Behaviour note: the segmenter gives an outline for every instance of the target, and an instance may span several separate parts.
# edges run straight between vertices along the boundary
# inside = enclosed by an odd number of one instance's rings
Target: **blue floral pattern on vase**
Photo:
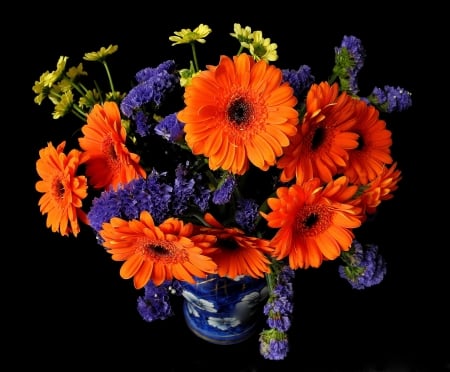
[[[257,279],[246,276],[240,276],[234,279],[226,278],[215,275],[210,275],[205,279],[197,279],[196,284],[182,283],[183,289],[182,294],[184,298],[183,309],[184,316],[187,324],[194,334],[207,341],[217,344],[235,344],[246,340],[252,336],[258,329],[262,313],[262,308],[268,297],[268,291],[265,279]]]

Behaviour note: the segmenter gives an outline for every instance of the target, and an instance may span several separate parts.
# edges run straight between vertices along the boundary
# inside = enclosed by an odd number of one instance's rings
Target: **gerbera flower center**
[[[104,140],[103,144],[104,152],[107,158],[112,160],[112,164],[116,162],[118,157],[115,149],[114,142],[111,137],[111,136],[108,135]]]
[[[235,125],[241,129],[244,129],[246,125],[250,123],[253,120],[254,114],[253,106],[243,97],[241,96],[231,100],[228,106],[226,111],[228,120]]]
[[[52,188],[55,199],[63,199],[65,193],[65,189],[64,184],[61,180],[60,178],[55,178],[53,182],[53,186]]]
[[[142,244],[143,254],[148,255],[154,262],[162,261],[166,263],[184,262],[186,257],[184,257],[184,250],[177,247],[176,243],[169,241],[147,241]]]
[[[320,145],[324,142],[325,134],[325,129],[321,127],[318,127],[314,132],[313,137],[311,142],[311,146],[313,150],[314,150],[320,147]]]
[[[296,219],[296,231],[298,235],[307,236],[309,237],[317,235],[326,230],[330,226],[332,214],[330,212],[324,205],[319,205],[315,204],[315,205],[306,206],[297,214]]]
[[[151,244],[147,246],[147,250],[148,249],[155,253],[155,254],[159,256],[168,255],[170,252],[163,245],[157,244]]]
[[[222,249],[232,251],[230,250],[235,250],[239,247],[238,246],[237,242],[233,239],[218,239],[216,244],[217,244],[218,247]]]
[[[362,136],[362,135],[358,133],[359,135],[357,142],[358,142],[358,146],[355,149],[355,150],[359,150],[360,151],[364,149],[365,145],[364,140],[364,136]]]

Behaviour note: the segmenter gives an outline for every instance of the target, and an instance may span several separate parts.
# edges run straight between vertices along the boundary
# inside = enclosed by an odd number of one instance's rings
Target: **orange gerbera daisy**
[[[355,123],[355,117],[354,108],[355,100],[345,93],[338,94],[338,86],[335,82],[331,87],[326,81],[318,84],[313,84],[308,92],[306,102],[306,113],[302,123],[284,154],[277,163],[278,168],[283,169],[279,179],[285,183],[296,177],[296,182],[301,184],[302,182],[318,176],[323,182],[329,182],[337,173],[339,168],[346,165],[349,157],[348,150],[355,148],[358,144],[358,135],[351,130]]]
[[[71,150],[67,155],[63,153],[66,143],[64,140],[55,148],[50,141],[47,146],[39,151],[40,158],[37,160],[36,165],[37,172],[42,180],[37,181],[35,186],[37,191],[43,194],[38,203],[42,214],[47,214],[47,219],[46,226],[51,228],[52,232],[60,232],[61,235],[68,236],[70,232],[76,237],[81,229],[78,223],[78,218],[85,222],[87,221],[85,213],[81,210],[82,204],[82,200],[87,197],[87,180],[85,176],[78,176],[76,175],[80,162],[81,152],[75,149]]]
[[[105,223],[99,233],[103,240],[102,244],[112,256],[114,261],[125,261],[121,267],[120,272],[121,277],[125,279],[133,278],[135,288],[139,289],[144,287],[149,280],[153,281],[156,286],[167,280],[175,279],[195,283],[193,276],[205,278],[208,273],[215,273],[217,265],[207,256],[202,253],[202,249],[215,241],[215,237],[207,235],[196,237],[195,241],[191,239],[194,227],[191,223],[184,224],[181,220],[174,218],[169,218],[156,227],[150,212],[144,211],[140,215],[140,219],[128,221],[120,218],[112,218],[109,223]]]
[[[362,184],[366,184],[371,181],[381,173],[384,168],[385,164],[391,164],[393,160],[390,154],[390,148],[392,144],[391,132],[386,127],[385,121],[379,119],[379,111],[373,106],[369,105],[363,101],[355,101],[356,124],[352,127],[352,131],[356,132],[359,136],[358,142],[359,146],[349,152],[349,160],[347,165],[343,170],[343,174],[347,176],[352,183]]]
[[[362,222],[362,210],[352,199],[358,187],[354,185],[349,185],[348,180],[344,175],[334,180],[330,181],[327,185],[323,186],[318,178],[314,178],[301,185],[295,184],[289,187],[279,187],[276,192],[277,197],[268,199],[268,204],[272,211],[268,214],[261,212],[262,216],[268,221],[268,227],[279,229],[271,241],[271,246],[275,248],[274,256],[279,260],[289,255],[289,263],[292,269],[314,267],[319,267],[324,259],[331,260],[336,259],[342,251],[348,250],[354,237],[352,229],[360,226]]]
[[[398,189],[398,182],[402,179],[401,175],[401,171],[397,169],[397,163],[395,162],[390,168],[386,167],[383,167],[382,171],[363,191],[361,195],[361,203],[364,209],[367,214],[374,214],[379,204],[385,200],[389,200],[393,198],[393,192]]]
[[[184,96],[186,107],[178,113],[178,119],[184,123],[185,138],[194,155],[203,154],[208,158],[210,169],[215,170],[221,168],[235,174],[244,174],[248,169],[250,163],[263,170],[267,170],[283,152],[283,148],[289,144],[289,138],[295,134],[298,122],[298,113],[294,107],[297,103],[292,87],[287,83],[282,83],[282,71],[262,60],[257,62],[249,55],[244,53],[232,58],[221,56],[218,66],[207,66],[207,70],[201,72],[192,79],[191,83],[186,87]]]
[[[86,174],[94,188],[100,189],[112,186],[115,190],[119,184],[125,184],[139,176],[146,177],[146,172],[139,164],[140,159],[139,155],[129,152],[125,144],[126,136],[126,131],[121,122],[120,112],[118,106],[115,102],[106,102],[102,105],[96,104],[87,117],[87,124],[82,127],[83,137],[79,139],[80,147],[84,150],[83,159],[86,163]]]
[[[247,275],[255,278],[264,277],[264,274],[270,272],[270,261],[266,254],[273,252],[268,240],[245,235],[243,231],[238,228],[233,227],[229,228],[225,227],[214,218],[210,213],[206,213],[204,219],[211,226],[198,226],[198,232],[206,234],[217,236],[217,242],[210,247],[205,249],[204,253],[211,257],[218,266],[218,276],[225,277],[234,278],[241,275]]]

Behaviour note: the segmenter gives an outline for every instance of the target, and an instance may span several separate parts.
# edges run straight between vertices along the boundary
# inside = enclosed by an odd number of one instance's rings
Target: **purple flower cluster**
[[[111,218],[116,217],[127,219],[138,219],[141,212],[146,211],[150,212],[156,224],[163,222],[166,218],[182,216],[192,204],[204,211],[208,206],[211,191],[201,181],[201,174],[189,171],[185,165],[180,165],[176,168],[174,181],[170,182],[167,173],[160,173],[153,169],[146,179],[140,178],[132,181],[116,190],[103,191],[99,197],[94,198],[88,214],[90,225],[96,232],[100,231],[104,222],[108,222]]]
[[[346,90],[356,95],[359,91],[357,76],[364,64],[366,52],[360,39],[354,36],[344,36],[342,41],[340,47],[335,47],[335,64],[334,73],[339,76],[342,89]]]
[[[169,60],[160,64],[155,68],[148,67],[141,70],[136,73],[135,77],[138,84],[129,91],[122,101],[120,105],[121,112],[128,118],[132,119],[136,126],[136,133],[143,137],[150,133],[150,123],[157,124],[153,117],[153,111],[157,110],[160,105],[165,101],[167,96],[179,86],[179,78],[175,66],[175,61]],[[149,111],[142,110],[145,105],[150,105],[153,109]]]
[[[345,265],[340,265],[338,269],[340,276],[348,281],[352,287],[359,290],[379,284],[383,279],[386,273],[386,264],[384,259],[378,252],[378,246],[373,244],[362,245],[358,241],[354,240],[352,244],[352,247],[349,252],[346,252],[341,255]]]
[[[182,139],[184,135],[184,131],[183,130],[184,124],[180,122],[177,118],[177,113],[172,113],[163,118],[155,127],[155,133],[170,142],[175,143]]]
[[[172,206],[172,216],[177,217],[181,217],[189,214],[188,211],[191,206],[200,211],[204,212],[208,209],[211,196],[211,191],[207,186],[207,181],[202,173],[193,170],[190,163],[186,161],[186,164],[179,164],[175,172],[176,176],[174,183],[174,194]]]
[[[159,286],[154,285],[152,281],[149,281],[144,288],[144,295],[137,298],[137,309],[142,318],[147,322],[151,322],[155,320],[164,320],[174,315],[170,300],[170,295],[181,295],[182,291],[181,285],[177,280],[165,282]]]
[[[236,185],[236,179],[233,174],[229,173],[230,174],[226,174],[218,188],[217,188],[213,194],[213,202],[218,205],[223,205],[229,202],[235,189]]]
[[[302,96],[305,91],[310,88],[311,84],[313,83],[315,79],[311,72],[311,68],[306,65],[301,65],[297,71],[293,69],[283,69],[282,72],[284,82],[288,82],[294,90],[294,94],[297,99],[302,99]]]
[[[235,219],[240,228],[247,233],[252,233],[256,228],[256,221],[259,216],[259,207],[260,207],[258,203],[252,199],[239,199],[237,202],[237,209],[235,215]]]
[[[263,309],[264,313],[267,317],[266,323],[270,328],[262,331],[260,335],[260,353],[264,358],[272,360],[281,360],[285,358],[289,350],[289,345],[287,333],[291,325],[291,320],[294,308],[293,301],[294,297],[292,281],[295,275],[294,270],[290,268],[288,264],[284,264],[276,276],[274,285],[270,293],[269,298]]]
[[[369,102],[375,105],[383,111],[390,113],[393,112],[399,112],[404,111],[412,106],[412,102],[411,93],[400,87],[396,87],[385,85],[384,88],[375,87],[372,92],[370,96],[367,98]]]
[[[98,197],[94,198],[92,205],[88,213],[88,218],[91,226],[96,232],[100,231],[104,222],[108,222],[111,218],[116,217],[127,219],[137,219],[142,211],[146,210],[151,213],[156,223],[160,223],[170,215],[170,204],[173,187],[165,182],[165,173],[160,173],[153,171],[146,179],[140,178],[132,181],[116,190],[104,191]]]

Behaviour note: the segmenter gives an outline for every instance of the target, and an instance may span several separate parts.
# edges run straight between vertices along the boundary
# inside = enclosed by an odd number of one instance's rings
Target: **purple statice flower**
[[[207,186],[207,180],[203,181],[203,174],[192,169],[188,160],[184,165],[180,163],[177,167],[175,172],[176,176],[173,191],[173,207],[172,211],[174,216],[183,216],[192,204],[194,206],[203,212],[208,208],[210,199],[211,193]]]
[[[137,308],[138,312],[145,321],[150,322],[157,320],[164,320],[174,315],[173,309],[170,302],[170,295],[181,295],[181,287],[177,280],[174,281],[167,281],[158,286],[155,285],[152,281],[148,281],[144,288],[144,295],[137,298]]]
[[[184,134],[184,124],[177,119],[176,113],[172,113],[163,118],[155,127],[154,132],[166,140],[173,143],[177,142],[183,138]]]
[[[129,91],[120,104],[120,108],[124,116],[138,122],[140,126],[137,126],[136,131],[139,135],[144,136],[149,133],[148,127],[149,123],[145,123],[142,119],[150,119],[151,115],[142,115],[141,111],[145,111],[145,106],[150,105],[150,108],[155,109],[161,105],[167,96],[179,86],[179,78],[176,72],[175,61],[169,60],[160,64],[155,68],[148,67],[138,71],[135,77],[138,84]]]
[[[376,106],[381,110],[388,113],[405,111],[412,106],[412,102],[411,93],[400,87],[396,87],[385,85],[384,88],[375,87],[372,92],[367,98],[368,101]]]
[[[133,116],[136,127],[136,133],[140,135],[142,137],[146,136],[149,134],[150,128],[148,124],[149,120],[149,116],[146,112],[142,111],[137,111]]]
[[[351,57],[354,62],[355,66],[355,70],[360,71],[364,64],[365,56],[366,58],[366,53],[364,48],[360,39],[354,36],[344,36],[342,40],[340,48],[335,48],[335,53],[340,53],[343,48],[346,48]]]
[[[283,69],[282,71],[283,81],[289,83],[294,90],[294,94],[296,98],[300,100],[302,99],[302,95],[306,90],[310,88],[311,84],[314,82],[315,78],[311,73],[311,68],[306,65],[301,65],[298,70],[290,69]]]
[[[120,187],[116,190],[103,191],[99,197],[94,198],[92,205],[88,213],[88,218],[91,226],[96,232],[100,231],[104,222],[109,222],[110,218],[117,217],[128,219],[135,219],[139,218],[140,213],[145,210],[150,212],[156,224],[160,223],[169,216],[171,212],[170,207],[172,187],[164,182],[165,173],[160,173],[153,171],[146,179],[140,178],[131,181],[127,184]]]
[[[217,189],[213,192],[212,201],[215,205],[223,205],[229,202],[232,196],[236,186],[236,179],[234,175],[228,172],[223,178]]]
[[[289,344],[288,339],[286,333],[275,331],[277,330],[263,330],[260,335],[259,339],[260,343],[260,353],[265,359],[272,360],[281,360],[285,359],[289,350]]]
[[[278,274],[273,288],[268,300],[263,309],[264,314],[268,316],[267,323],[270,327],[285,332],[290,328],[291,322],[291,317],[294,309],[293,302],[294,295],[293,294],[293,286],[292,281],[294,277],[294,272],[288,265],[284,265]]]
[[[288,331],[291,326],[291,320],[290,315],[282,315],[284,313],[275,311],[275,307],[282,308],[282,301],[275,301],[271,303],[266,303],[270,306],[266,306],[264,310],[264,315],[268,315],[267,320],[267,324],[270,328],[279,330],[280,332],[284,332]],[[270,307],[271,304],[274,308]]]
[[[340,79],[342,89],[356,95],[359,91],[357,80],[357,76],[364,64],[366,53],[364,48],[360,39],[354,36],[344,36],[342,41],[340,47],[335,47],[335,67],[333,71]]]
[[[352,287],[359,290],[379,284],[383,279],[386,273],[386,264],[384,259],[378,252],[378,246],[374,244],[366,244],[364,246],[354,239],[351,249],[347,252],[343,252],[342,258],[344,262],[344,265],[340,265],[338,269],[340,277],[346,279]]]
[[[247,233],[251,233],[255,230],[257,217],[259,216],[259,206],[254,199],[238,199],[236,207],[235,220],[238,225],[241,229]]]
[[[89,224],[96,232],[100,231],[104,222],[109,222],[110,219],[114,217],[122,217],[124,214],[124,210],[123,205],[127,203],[127,199],[120,196],[117,192],[111,191],[103,191],[100,196],[93,199],[92,205],[87,215],[89,220]]]
[[[148,67],[140,70],[135,75],[136,80],[138,83],[142,83],[146,81],[157,79],[161,74],[163,75],[169,72],[174,72],[175,68],[175,60],[166,60],[161,63],[155,68]]]
[[[290,328],[294,308],[293,304],[294,296],[292,282],[296,272],[287,264],[282,264],[281,268],[274,268],[275,277],[272,283],[269,277],[269,285],[272,289],[267,302],[264,306],[263,311],[267,318],[266,322],[270,329],[266,329],[261,332],[260,339],[260,353],[267,359],[283,359],[288,350],[288,341],[287,332]]]

